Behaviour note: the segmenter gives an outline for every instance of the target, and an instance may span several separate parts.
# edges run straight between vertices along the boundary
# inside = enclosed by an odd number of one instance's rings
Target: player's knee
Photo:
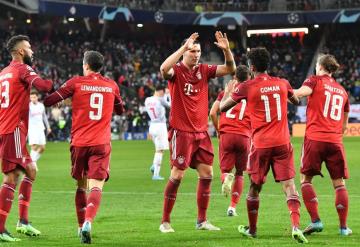
[[[332,179],[333,187],[336,188],[340,186],[345,186],[345,181],[341,178],[339,179]]]
[[[294,195],[298,194],[297,193],[295,184],[293,179],[285,181],[281,184],[283,185],[283,190],[287,196]]]
[[[22,173],[19,169],[15,169],[15,170],[8,173],[4,175],[3,180],[4,183],[15,184],[16,186],[19,182],[20,177],[22,174]]]
[[[181,180],[184,176],[185,174],[185,170],[178,169],[178,168],[174,166],[171,170],[171,172],[170,177],[177,180]]]
[[[243,176],[243,171],[237,169],[235,172],[235,176]]]
[[[30,163],[26,168],[25,172],[27,177],[33,181],[35,181],[37,172],[37,168],[36,163],[32,162],[34,163]]]
[[[39,146],[38,152],[41,154],[42,153],[45,151],[45,146]]]
[[[263,185],[254,184],[256,183],[251,183],[249,191],[249,196],[254,197],[258,197],[260,192],[261,192],[262,186]]]

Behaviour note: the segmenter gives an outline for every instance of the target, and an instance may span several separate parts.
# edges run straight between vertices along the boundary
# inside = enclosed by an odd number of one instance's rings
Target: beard
[[[29,55],[25,54],[27,55],[24,55],[23,60],[24,63],[30,66],[32,66],[32,59]]]

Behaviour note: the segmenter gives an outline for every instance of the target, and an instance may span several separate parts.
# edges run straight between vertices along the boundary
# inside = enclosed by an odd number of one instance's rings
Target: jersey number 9
[[[97,111],[90,111],[89,114],[89,118],[92,120],[100,120],[102,117],[103,99],[103,95],[99,93],[92,93],[90,97],[90,107],[96,110]]]

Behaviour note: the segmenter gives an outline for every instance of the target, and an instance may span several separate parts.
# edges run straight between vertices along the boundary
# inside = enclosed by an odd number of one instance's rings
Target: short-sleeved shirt
[[[145,100],[145,107],[151,123],[166,123],[166,111],[165,107],[170,107],[170,102],[166,100],[166,98],[165,97],[151,96],[152,97],[147,97]]]
[[[0,115],[0,135],[11,133],[18,127],[27,134],[28,128],[29,110],[30,92],[32,84],[36,79],[41,79],[31,67],[25,64],[13,60],[9,65],[0,72],[0,94],[1,98]]]
[[[250,117],[248,113],[247,107],[247,103],[246,99],[242,99],[240,102],[226,112],[222,112],[220,115],[219,125],[219,129],[220,133],[231,133],[240,134],[249,137],[251,136],[251,130]],[[221,101],[224,95],[224,91],[222,91],[218,94],[217,101]]]
[[[208,83],[210,79],[215,77],[217,66],[215,65],[199,64],[191,70],[186,67],[182,62],[180,62],[173,66],[174,71],[174,75],[169,81],[169,87],[172,103],[172,107],[170,111],[170,125],[172,128],[188,132],[202,132],[207,131],[208,127]]]
[[[306,137],[311,140],[324,141],[334,143],[341,143],[343,135],[342,131],[344,116],[344,112],[349,112],[349,104],[348,95],[344,88],[331,77],[327,75],[323,75],[321,76],[312,76],[304,81],[303,86],[308,86],[313,90],[312,94],[308,97],[308,101],[306,113],[307,118],[306,129]]]
[[[277,77],[272,77],[266,74],[261,74],[253,79],[240,84],[237,86],[231,96],[234,101],[239,102],[243,99],[247,99],[247,105],[250,117],[252,132],[252,136],[255,148],[266,148],[279,146],[287,144],[290,142],[290,138],[288,126],[287,109],[287,104],[288,98],[293,96],[293,90],[288,81]]]
[[[63,99],[70,97],[72,97],[72,118],[71,141],[71,146],[95,146],[110,143],[111,137],[111,122],[115,99],[117,99],[117,102],[122,102],[118,87],[115,82],[105,77],[98,73],[93,73],[87,76],[76,76],[69,80],[56,91]]]

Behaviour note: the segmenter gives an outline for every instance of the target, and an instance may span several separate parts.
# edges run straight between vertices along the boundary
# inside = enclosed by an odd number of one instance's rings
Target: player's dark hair
[[[323,66],[323,67],[327,72],[332,73],[336,72],[339,68],[340,66],[336,59],[333,55],[327,54],[322,54],[318,57],[318,61],[319,65]]]
[[[186,43],[187,39],[187,38],[183,40],[181,44],[182,45],[184,45]],[[196,40],[192,43],[195,44],[200,44],[200,41],[198,40]]]
[[[91,70],[95,72],[99,72],[102,68],[104,63],[104,58],[102,54],[96,51],[86,51],[84,54],[84,64],[88,64]]]
[[[244,65],[240,65],[236,68],[235,75],[238,81],[242,82],[248,80],[250,76],[250,71],[248,67]]]
[[[268,68],[270,64],[270,54],[265,47],[258,47],[257,48],[253,48],[247,53],[247,57],[249,61],[249,64],[254,66],[256,71],[259,72],[265,72]]]
[[[34,95],[38,96],[38,92],[34,90],[33,89],[30,93],[30,95]]]
[[[7,42],[6,46],[7,50],[11,53],[15,51],[15,48],[18,43],[22,41],[26,41],[30,42],[30,40],[28,36],[24,35],[15,35],[17,36],[12,36]]]
[[[159,91],[164,90],[165,92],[165,86],[160,84],[159,84],[155,87],[155,91]]]

